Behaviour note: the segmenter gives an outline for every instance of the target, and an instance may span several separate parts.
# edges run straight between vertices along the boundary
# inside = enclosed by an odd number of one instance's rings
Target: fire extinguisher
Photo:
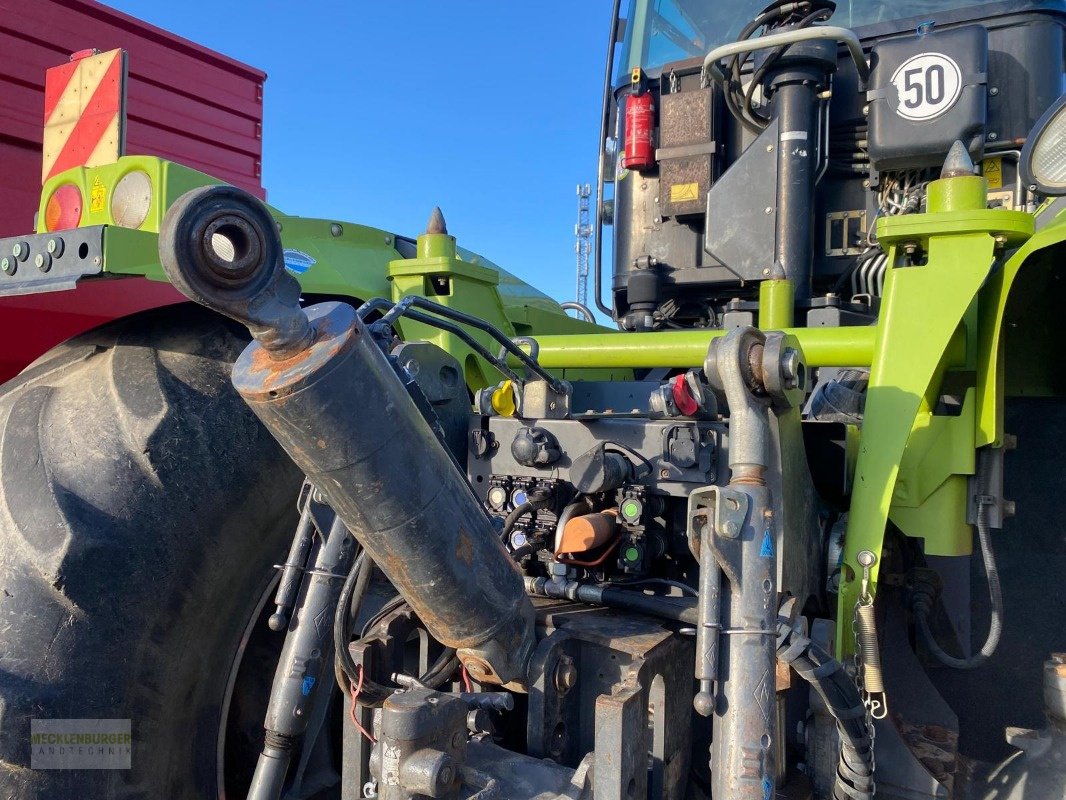
[[[622,165],[625,169],[640,171],[651,169],[655,164],[654,149],[655,108],[653,94],[644,87],[644,75],[639,67],[633,70],[631,77],[631,91],[625,98],[625,144]]]

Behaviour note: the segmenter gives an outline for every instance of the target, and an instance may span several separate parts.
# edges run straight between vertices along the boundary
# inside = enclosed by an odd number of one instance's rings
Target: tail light
[[[62,184],[53,191],[45,206],[45,228],[48,232],[74,228],[79,225],[82,217],[83,199],[80,189],[75,184]]]
[[[111,207],[111,216],[115,224],[123,227],[136,229],[142,225],[148,216],[153,196],[153,190],[151,178],[145,171],[135,170],[124,175],[115,186],[112,192]]]

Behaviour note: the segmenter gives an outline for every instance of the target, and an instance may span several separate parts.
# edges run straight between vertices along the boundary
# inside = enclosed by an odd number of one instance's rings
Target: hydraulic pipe
[[[520,575],[470,487],[354,309],[343,303],[324,303],[301,310],[295,281],[285,271],[277,229],[263,204],[234,187],[208,187],[185,194],[167,212],[160,238],[160,260],[173,282],[194,299],[261,331],[233,366],[233,385],[404,597],[436,640],[457,650],[468,671],[479,681],[523,686],[534,641],[533,611]],[[212,248],[212,220],[220,216],[240,223],[240,230],[255,240],[236,248],[243,268],[238,276],[214,266],[206,276],[201,267],[210,261],[202,251]],[[294,349],[294,336],[284,337],[282,350],[274,347],[273,329],[308,331],[310,345]],[[265,318],[259,314],[261,295],[270,300]],[[244,259],[243,250],[250,249],[257,256]]]

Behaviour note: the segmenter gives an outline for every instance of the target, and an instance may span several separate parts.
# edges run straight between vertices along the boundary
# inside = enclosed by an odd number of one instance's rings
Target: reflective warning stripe
[[[77,166],[93,166],[114,162],[123,154],[125,130],[125,109],[126,54],[120,49],[101,54],[90,55],[48,70],[46,75],[42,181],[46,181],[55,174]]]

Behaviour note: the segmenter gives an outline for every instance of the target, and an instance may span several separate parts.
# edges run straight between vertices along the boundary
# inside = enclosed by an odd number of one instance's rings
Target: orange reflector
[[[45,228],[48,232],[75,228],[80,224],[82,213],[83,199],[79,188],[73,184],[62,184],[50,196],[45,207]]]

